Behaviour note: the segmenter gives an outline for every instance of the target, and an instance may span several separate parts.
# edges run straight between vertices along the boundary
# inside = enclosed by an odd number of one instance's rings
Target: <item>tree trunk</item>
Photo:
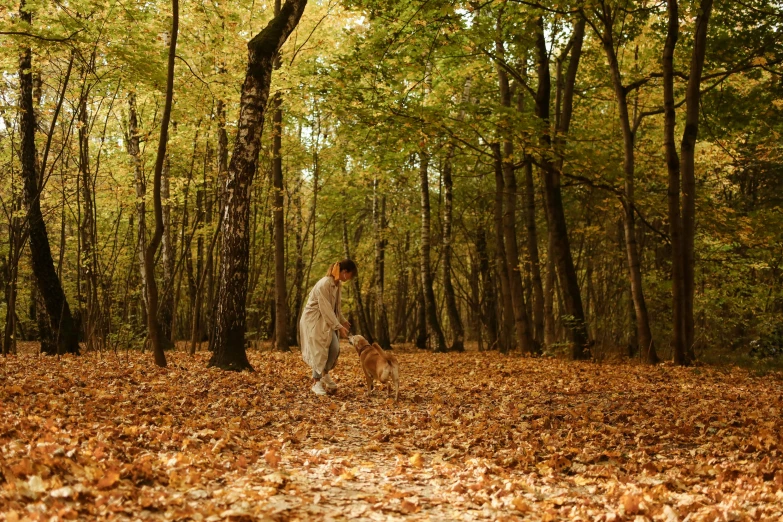
[[[452,229],[453,211],[453,192],[452,161],[455,149],[453,140],[448,146],[442,172],[444,202],[443,211],[443,269],[442,274],[446,309],[452,336],[452,351],[464,351],[465,331],[459,313],[452,281],[452,259],[453,249],[452,245],[453,237]],[[469,100],[472,79],[468,78],[464,87],[461,101],[464,105]],[[459,122],[464,119],[464,109],[461,109],[458,118]]]
[[[476,249],[478,257],[479,271],[481,275],[482,301],[480,311],[482,322],[486,327],[488,339],[488,344],[487,349],[498,349],[499,329],[497,313],[497,300],[495,292],[495,284],[490,266],[489,256],[487,250],[487,243],[485,230],[482,226],[477,232]]]
[[[531,334],[527,316],[516,232],[516,197],[517,185],[514,167],[514,152],[510,129],[503,129],[503,135],[501,165],[504,187],[503,224],[504,246],[507,270],[509,281],[517,346],[525,353],[532,353],[536,351]],[[507,109],[511,109],[511,93],[508,75],[499,63],[496,67],[498,79],[501,106]],[[496,40],[496,52],[502,59],[505,55],[504,45],[501,40]]]
[[[8,224],[9,233],[8,244],[8,252],[6,266],[5,294],[6,310],[5,325],[2,348],[3,355],[16,354],[16,312],[18,271],[19,263],[25,240],[22,236],[20,213],[22,196],[15,187],[15,181],[12,169],[11,206],[12,212]]]
[[[374,341],[371,325],[362,297],[359,276],[355,275],[351,280],[353,290],[356,300],[359,327],[363,336],[371,343]],[[344,254],[347,259],[352,259],[351,256],[346,218],[343,214],[342,219],[342,231]]]
[[[272,105],[274,109],[273,120],[272,171],[274,200],[273,205],[274,229],[275,294],[275,340],[274,344],[277,350],[284,351],[289,351],[287,326],[288,326],[288,308],[286,278],[284,194],[281,148],[282,138],[282,97],[279,92],[274,95]],[[279,16],[280,8],[280,0],[275,1],[275,14]],[[275,61],[275,68],[279,67],[279,55]]]
[[[447,348],[444,335],[438,319],[435,297],[433,287],[433,280],[430,257],[431,231],[431,218],[428,170],[430,156],[426,151],[419,152],[420,160],[421,217],[421,259],[420,257],[422,289],[424,295],[425,311],[429,333],[434,337],[435,345],[434,352],[445,352]]]
[[[168,290],[164,293],[158,314],[158,318],[161,335],[160,340],[164,349],[171,349],[174,338],[173,326],[175,320],[174,316],[175,308],[174,273],[176,253],[173,240],[174,234],[173,225],[171,217],[170,188],[170,158],[168,152],[163,163],[160,194],[162,207],[163,228],[161,258],[163,265],[163,282],[162,287]]]
[[[304,270],[305,272],[304,259],[304,250],[306,238],[306,233],[303,229],[302,206],[302,199],[299,190],[295,201],[296,207],[294,221],[296,252],[296,259],[294,269],[294,277],[292,282],[293,298],[291,304],[291,312],[289,315],[287,337],[289,346],[298,346],[297,337],[298,325],[298,321],[301,310],[303,298]]]
[[[378,181],[376,177],[374,181],[373,194],[373,215],[375,251],[374,267],[375,271],[375,332],[377,336],[377,342],[385,349],[391,349],[388,320],[385,302],[385,255],[387,242],[386,237],[386,195],[379,195]]]
[[[449,350],[456,351],[464,351],[465,331],[459,313],[451,277],[452,267],[452,256],[453,250],[452,245],[453,193],[452,160],[455,145],[451,144],[448,149],[442,171],[442,177],[444,193],[443,220],[443,245],[442,272],[443,286],[446,309],[452,336],[452,345]]]
[[[174,68],[179,19],[179,9],[178,0],[172,0],[172,27],[168,57],[166,94],[163,113],[161,120],[161,128],[156,159],[153,181],[153,199],[155,222],[155,230],[145,253],[144,266],[147,289],[147,314],[148,336],[151,343],[155,362],[159,367],[166,367],[167,363],[164,351],[164,334],[165,330],[161,330],[158,317],[158,290],[154,272],[155,257],[164,233],[164,226],[161,187],[161,183],[168,139],[168,128],[170,119],[173,94]]]
[[[618,106],[618,111],[623,137],[624,160],[623,164],[624,180],[624,198],[623,202],[625,243],[629,273],[632,300],[634,308],[637,337],[643,362],[655,365],[659,360],[655,350],[643,288],[640,258],[637,245],[634,208],[635,202],[634,194],[635,176],[635,131],[632,127],[627,100],[627,90],[623,84],[619,63],[616,56],[613,33],[613,14],[605,9],[599,16],[604,25],[604,33],[598,35],[601,39],[609,65],[612,82]]]
[[[579,284],[571,253],[563,204],[560,181],[560,172],[563,162],[560,158],[558,167],[545,156],[541,159],[545,190],[545,199],[548,215],[550,240],[563,296],[564,311],[569,317],[567,324],[571,348],[570,353],[572,360],[583,359],[590,356],[586,349],[588,342]],[[571,55],[566,75],[560,119],[557,123],[557,136],[554,141],[554,156],[561,158],[570,124],[576,76],[580,58],[584,33],[584,19],[579,19],[574,26]],[[538,89],[536,99],[536,115],[542,122],[543,130],[539,140],[543,150],[552,147],[553,141],[547,131],[549,127],[551,78],[549,68],[549,57],[546,45],[542,18],[539,17],[536,46],[537,51]]]
[[[246,356],[244,340],[246,328],[246,304],[248,279],[250,190],[257,167],[258,154],[260,149],[265,109],[267,104],[274,61],[282,45],[298,23],[306,4],[306,0],[287,0],[280,11],[259,34],[248,43],[248,64],[240,100],[240,113],[234,150],[228,170],[224,192],[225,208],[222,226],[222,256],[217,315],[217,329],[213,356],[208,364],[229,370],[253,370]]]
[[[196,293],[196,299],[191,313],[193,318],[192,322],[191,337],[189,352],[191,356],[195,354],[197,344],[201,339],[199,332],[197,317],[201,307],[201,302],[203,298],[203,287],[209,275],[208,267],[205,267],[204,271],[200,273]],[[212,258],[215,246],[219,237],[221,219],[219,219],[217,226],[210,243],[207,254],[207,260]]]
[[[544,342],[544,295],[541,272],[536,221],[535,196],[532,162],[526,160],[525,167],[525,184],[527,243],[532,287],[532,303],[533,337],[536,344],[541,347]]]
[[[549,352],[553,352],[557,341],[556,328],[556,322],[554,312],[554,299],[556,283],[556,270],[554,258],[554,249],[552,245],[552,238],[553,234],[549,233],[547,237],[548,244],[547,251],[546,274],[544,282],[544,345]]]
[[[85,339],[88,349],[93,349],[97,346],[95,342],[96,328],[97,285],[94,261],[95,238],[93,236],[94,224],[94,216],[92,188],[92,177],[90,173],[89,138],[89,122],[87,108],[87,89],[86,84],[87,70],[85,66],[82,74],[83,84],[78,107],[78,114],[79,172],[82,204],[82,219],[79,230],[80,234],[80,252],[81,256],[79,269],[83,272],[81,278],[84,285],[84,310],[80,313]]]
[[[146,183],[143,171],[139,141],[139,134],[136,104],[136,95],[132,92],[128,97],[129,109],[129,124],[127,144],[127,148],[134,171],[135,181],[137,228],[137,242],[136,246],[139,263],[142,295],[146,314],[147,300],[147,292],[146,273],[144,267],[144,262],[147,242],[146,237]]]
[[[216,207],[218,222],[222,223],[224,199],[222,192],[228,168],[228,139],[226,129],[225,103],[218,99],[216,106],[216,112],[218,127],[218,146],[217,151],[218,163],[217,184],[215,192],[215,203],[208,203],[207,219],[208,223],[212,224],[212,207]],[[217,300],[215,294],[215,268],[216,264],[215,255],[211,254],[207,260],[207,294],[208,334],[209,349],[214,352],[216,326]],[[220,233],[221,227],[217,226],[216,231],[217,241],[220,245]]]
[[[44,300],[50,324],[55,331],[57,353],[79,353],[78,336],[71,312],[54,265],[45,224],[41,210],[39,177],[36,167],[36,149],[35,140],[36,120],[33,102],[32,54],[31,48],[25,48],[21,55],[19,72],[20,82],[20,96],[19,100],[21,141],[20,147],[21,167],[27,211],[32,267],[38,288]],[[20,19],[28,24],[31,24],[31,13],[27,11],[23,0],[20,9]]]
[[[507,353],[514,348],[514,340],[513,331],[514,327],[513,302],[510,279],[508,268],[505,244],[503,214],[503,196],[505,189],[505,183],[503,175],[503,162],[501,148],[499,143],[490,143],[494,160],[495,188],[495,196],[494,217],[496,248],[496,265],[499,277],[499,284],[501,296],[500,308],[502,314],[498,348],[501,353]]]
[[[412,306],[409,302],[409,292],[411,276],[411,265],[409,262],[410,240],[410,231],[406,229],[403,248],[399,256],[399,269],[397,275],[397,282],[395,295],[394,318],[394,330],[391,334],[391,340],[395,341],[401,338],[403,342],[408,341],[409,324],[415,324],[414,321],[410,321],[411,315],[416,308],[415,303]]]
[[[667,5],[668,16],[666,41],[663,52],[662,64],[664,97],[664,143],[668,176],[668,186],[667,191],[669,226],[672,249],[672,309],[673,331],[672,339],[673,357],[675,364],[686,365],[691,361],[687,357],[684,331],[684,286],[683,277],[684,263],[682,237],[682,225],[680,211],[680,162],[675,143],[675,133],[676,117],[674,95],[674,69],[673,58],[679,34],[678,0],[668,0]]]
[[[45,311],[45,305],[42,295],[34,289],[31,293],[30,314],[30,318],[35,321],[38,332],[38,339],[40,343],[40,348],[42,353],[57,353],[57,346],[54,333],[50,323],[48,315]]]
[[[695,359],[694,342],[694,278],[695,264],[694,249],[695,227],[695,149],[698,133],[701,79],[705,60],[707,31],[712,8],[713,0],[701,0],[695,25],[694,45],[689,79],[686,91],[686,114],[680,153],[681,163],[680,167],[682,179],[682,245],[683,267],[683,339],[687,362]]]
[[[427,324],[426,305],[421,283],[421,277],[416,278],[414,275],[414,280],[418,279],[416,286],[418,291],[416,297],[416,316],[415,339],[414,344],[419,349],[426,349],[428,337],[427,332]]]

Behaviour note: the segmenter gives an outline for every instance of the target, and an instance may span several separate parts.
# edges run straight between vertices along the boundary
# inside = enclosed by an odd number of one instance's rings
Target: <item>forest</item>
[[[783,377],[783,2],[772,0],[273,0],[0,0],[0,351],[0,520],[142,516],[200,520],[244,519],[395,518],[658,520],[777,519],[783,487],[781,420]],[[343,341],[336,396],[322,400],[309,394],[309,371],[300,354],[299,322],[313,286],[341,259],[353,259],[359,270],[342,290],[342,311],[352,331],[400,358],[401,404],[363,393],[360,361]],[[361,479],[368,485],[362,498],[350,484]]]

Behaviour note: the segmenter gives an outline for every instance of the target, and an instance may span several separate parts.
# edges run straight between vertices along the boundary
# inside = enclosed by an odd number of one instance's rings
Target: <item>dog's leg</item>
[[[392,370],[392,377],[394,382],[395,388],[395,402],[399,401],[398,400],[399,394],[399,371],[398,367],[394,366]]]
[[[372,392],[373,388],[373,378],[367,373],[365,373],[365,376],[368,390],[367,392],[368,396]]]

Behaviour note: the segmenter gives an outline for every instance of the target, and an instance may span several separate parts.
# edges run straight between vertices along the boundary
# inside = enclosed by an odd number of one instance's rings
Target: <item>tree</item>
[[[246,312],[245,308],[248,278],[250,189],[256,169],[266,107],[274,62],[281,47],[298,23],[306,5],[306,0],[287,0],[280,10],[262,31],[248,43],[248,61],[245,78],[242,88],[238,126],[234,148],[228,168],[224,189],[226,209],[222,225],[222,254],[214,352],[209,364],[226,370],[252,370],[245,351]]]
[[[174,69],[179,20],[179,9],[178,0],[172,0],[172,22],[169,42],[168,63],[164,108],[161,120],[161,127],[153,180],[153,199],[155,222],[154,232],[145,253],[144,265],[147,294],[147,320],[148,334],[156,364],[161,367],[166,367],[167,363],[164,348],[164,338],[165,332],[161,330],[158,314],[158,290],[154,272],[156,254],[164,233],[163,209],[161,195],[161,184],[168,137],[168,129],[171,113],[173,95]]]
[[[282,351],[288,351],[288,306],[286,280],[284,197],[284,186],[281,149],[282,143],[282,123],[283,119],[282,106],[282,95],[278,90],[273,97],[273,137],[272,160],[272,173],[274,197],[273,202],[274,232],[275,291],[275,347]],[[280,15],[280,0],[275,0],[275,16]],[[280,58],[279,53],[275,60],[275,68],[280,68]]]
[[[551,79],[549,67],[549,57],[544,34],[543,17],[537,21],[536,40],[538,87],[535,100],[536,115],[541,122],[542,130],[539,139],[542,148],[554,150],[555,156],[560,158],[557,165],[546,157],[541,157],[542,173],[549,226],[550,242],[553,251],[550,253],[554,258],[564,302],[571,347],[571,359],[582,359],[588,356],[586,349],[588,342],[580,289],[572,256],[561,192],[562,160],[563,150],[570,125],[573,108],[573,99],[577,72],[581,55],[585,23],[582,18],[575,21],[569,47],[571,54],[566,75],[562,87],[562,110],[555,124],[556,133],[554,141],[549,134],[550,122],[550,101]]]
[[[641,119],[634,115],[633,120],[629,110],[627,97],[631,89],[624,84],[616,52],[614,29],[618,13],[622,12],[620,8],[613,9],[607,2],[602,1],[594,14],[602,26],[596,25],[587,17],[601,42],[609,65],[611,79],[618,106],[618,114],[622,130],[624,159],[623,165],[624,179],[624,191],[623,198],[625,241],[628,263],[630,286],[636,321],[637,336],[643,362],[654,364],[658,362],[658,358],[653,340],[644,292],[640,258],[638,250],[635,220],[636,209],[635,194],[635,140],[638,127]]]
[[[21,142],[20,146],[21,166],[21,175],[23,180],[32,267],[38,289],[44,301],[49,324],[53,331],[56,341],[56,354],[70,353],[79,355],[78,333],[65,295],[59,278],[55,270],[46,227],[40,205],[40,195],[43,188],[43,179],[36,164],[36,150],[35,139],[36,121],[33,95],[32,49],[27,47],[22,50],[19,65],[20,95],[19,99]],[[23,0],[20,6],[20,18],[29,25],[32,21],[32,14]]]
[[[430,155],[423,149],[419,154],[419,165],[421,200],[421,232],[420,273],[427,325],[430,336],[434,337],[434,352],[445,352],[447,348],[444,335],[438,317],[434,293],[430,251],[431,233],[431,215],[429,181],[429,169]]]

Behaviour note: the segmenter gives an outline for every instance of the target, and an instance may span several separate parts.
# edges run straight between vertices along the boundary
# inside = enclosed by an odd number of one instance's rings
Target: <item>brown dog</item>
[[[393,354],[386,352],[376,343],[371,344],[362,336],[356,335],[349,338],[350,345],[354,346],[360,358],[363,371],[364,371],[369,391],[373,391],[373,381],[376,380],[385,384],[391,380],[395,386],[395,401],[398,401],[399,391],[399,365],[397,359]],[[389,394],[391,391],[391,387],[389,387]]]

